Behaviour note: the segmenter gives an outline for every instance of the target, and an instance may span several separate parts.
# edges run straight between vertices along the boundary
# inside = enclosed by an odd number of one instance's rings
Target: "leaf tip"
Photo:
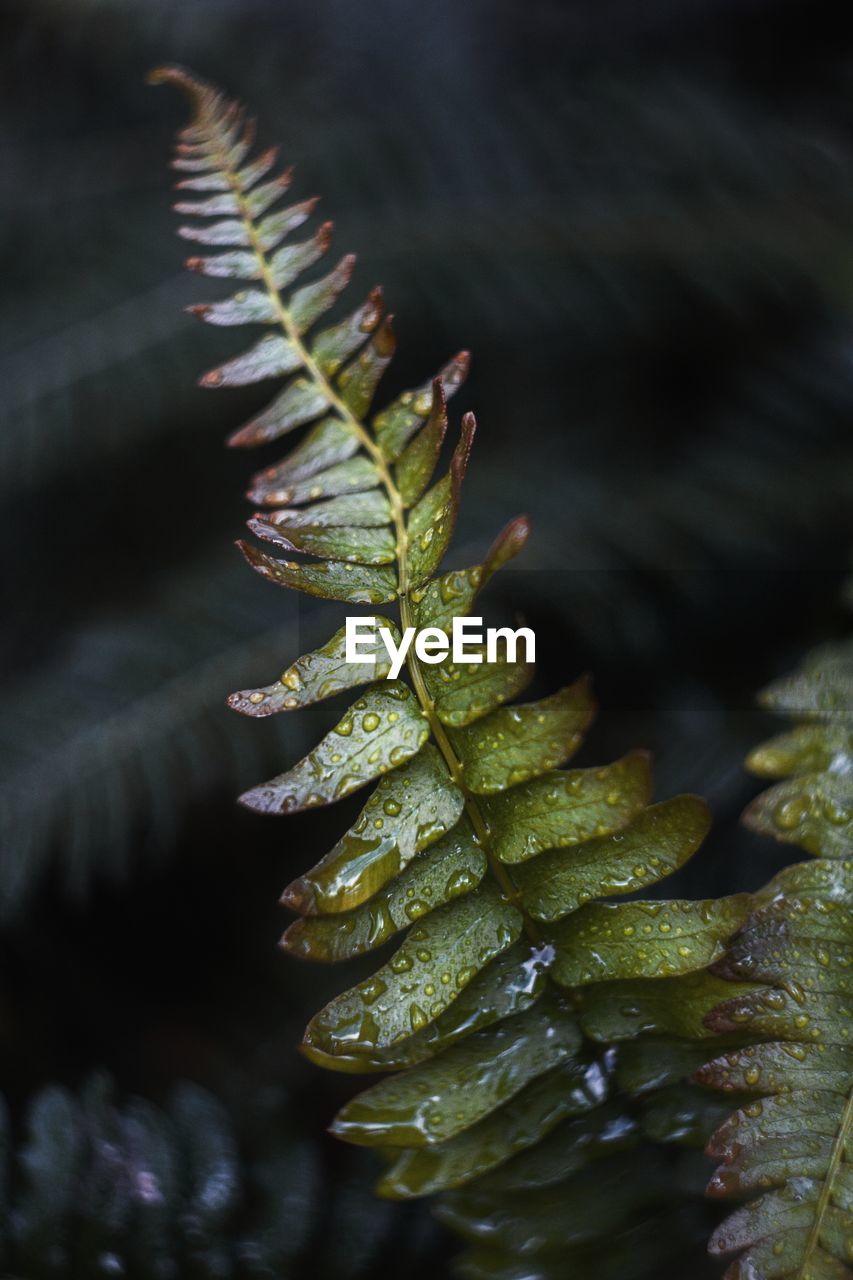
[[[177,64],[164,64],[149,69],[144,78],[144,82],[151,86],[160,86],[166,84],[171,84],[194,96],[203,93],[206,87],[198,78],[185,68]]]
[[[300,922],[295,920],[283,933],[278,942],[278,948],[294,958],[306,960],[314,958],[304,936],[304,932],[299,928]]]
[[[282,892],[279,901],[281,905],[303,916],[317,914],[317,905],[313,890],[309,882],[300,877],[289,884]]]
[[[231,448],[240,448],[249,447],[257,442],[254,433],[250,428],[251,424],[238,429],[230,434],[226,439],[226,447]],[[248,491],[245,496],[250,500],[254,500],[252,497],[252,491]]]
[[[244,539],[237,539],[234,544],[238,549],[253,569],[260,569],[262,553],[252,544]]]

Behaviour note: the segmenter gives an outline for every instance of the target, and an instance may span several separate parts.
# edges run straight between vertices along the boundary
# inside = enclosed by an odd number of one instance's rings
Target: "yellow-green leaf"
[[[579,746],[584,732],[594,716],[594,704],[587,679],[583,678],[574,684],[538,702],[499,709],[477,724],[454,735],[454,744],[463,766],[466,786],[478,795],[490,795],[514,787],[550,770],[569,759]]]
[[[554,927],[549,936],[557,951],[552,973],[556,981],[569,988],[593,982],[638,978],[670,977],[706,967],[723,955],[727,941],[748,915],[752,900],[749,894],[742,894],[716,900],[633,901],[626,903],[589,903]]]
[[[375,949],[428,912],[472,890],[482,879],[486,870],[486,857],[475,843],[466,824],[459,824],[452,832],[414,859],[362,904],[346,912],[297,920],[287,930],[282,940],[283,949],[301,958],[330,962],[346,959]],[[426,751],[426,747],[413,763],[419,763]],[[398,777],[396,773],[388,776],[389,782]],[[359,865],[360,881],[365,877]]]
[[[293,882],[284,892],[283,901],[295,910],[309,915],[347,911],[368,900],[409,864],[416,854],[446,835],[449,849],[461,864],[468,864],[475,843],[468,824],[457,824],[464,804],[462,792],[452,783],[436,748],[429,743],[407,764],[383,777],[353,826],[315,868]]]
[[[344,1072],[387,1071],[413,1066],[432,1058],[459,1043],[470,1035],[533,1007],[545,990],[548,969],[553,957],[553,948],[529,946],[520,940],[492,961],[478,974],[445,1011],[419,1031],[387,1049],[373,1051],[369,1054],[326,1054],[312,1046],[302,1045],[302,1051],[306,1057],[324,1067]]]
[[[370,1053],[370,1049],[386,1047],[417,1031],[440,1015],[487,963],[509,947],[521,933],[522,918],[517,909],[503,899],[495,883],[487,883],[423,917],[412,928],[389,962],[371,977],[335,999],[310,1021],[305,1034],[306,1042],[328,1052]]]
[[[423,674],[439,720],[452,727],[462,727],[472,723],[521,693],[533,678],[534,670],[533,664],[522,660],[508,661],[502,658],[492,662],[487,661],[485,646],[470,645],[470,652],[480,656],[480,663],[454,663],[449,657],[440,664],[423,666]]]
[[[348,1141],[365,1145],[420,1147],[446,1141],[472,1126],[520,1092],[529,1083],[573,1055],[581,1043],[576,1024],[554,1000],[546,999],[516,1018],[474,1034],[433,1061],[392,1076],[375,1085],[346,1105],[334,1120],[331,1131]]]
[[[656,882],[677,869],[689,859],[704,839],[711,822],[706,803],[695,796],[681,796],[641,810],[634,819],[610,835],[583,840],[569,847],[570,852],[555,849],[515,868],[514,875],[528,911],[542,921],[556,921],[596,897],[634,892]],[[648,793],[648,777],[644,757],[627,757],[632,763],[631,773],[622,779],[621,802],[634,813]],[[562,828],[563,839],[574,829],[569,819]],[[549,820],[547,829],[552,839],[558,828]],[[611,812],[619,807],[619,803],[607,806]],[[504,839],[504,847],[515,848]],[[541,829],[536,843],[543,838]],[[634,785],[624,786],[629,779]]]

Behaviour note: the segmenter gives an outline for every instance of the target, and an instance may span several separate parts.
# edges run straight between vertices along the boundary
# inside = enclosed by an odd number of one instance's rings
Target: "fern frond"
[[[387,1207],[371,1200],[356,1160],[331,1177],[322,1167],[320,1149],[300,1135],[292,1102],[280,1091],[263,1091],[243,1104],[224,1101],[201,1086],[187,1082],[177,1084],[164,1105],[120,1093],[106,1073],[94,1073],[77,1092],[54,1084],[39,1090],[28,1103],[20,1135],[7,1123],[0,1098],[0,1264],[5,1275],[81,1280],[115,1274],[166,1279],[191,1276],[204,1280],[258,1280],[302,1275],[309,1257],[312,1274],[334,1280],[368,1275],[386,1252],[399,1259],[401,1242],[392,1235]]]
[[[709,1029],[746,1037],[746,1046],[716,1058],[696,1072],[703,1085],[753,1095],[712,1137],[708,1153],[723,1160],[708,1189],[719,1197],[761,1195],[733,1213],[712,1235],[712,1252],[739,1255],[726,1274],[730,1280],[836,1280],[853,1274],[853,979],[853,867],[850,825],[853,820],[853,651],[849,642],[817,650],[797,673],[770,686],[761,697],[764,704],[798,721],[795,728],[754,750],[747,763],[759,775],[785,779],[757,797],[744,815],[748,826],[807,849],[817,860],[785,868],[759,897],[759,905],[713,969],[725,980],[758,984],[752,991],[724,999],[704,1019]]]
[[[0,750],[11,760],[0,785],[0,917],[7,920],[30,905],[39,886],[55,871],[52,882],[81,900],[97,882],[125,880],[139,863],[142,846],[149,863],[172,846],[190,805],[244,785],[286,744],[285,734],[277,733],[278,747],[263,748],[256,734],[229,730],[227,713],[217,706],[222,689],[249,666],[262,670],[295,642],[295,626],[271,627],[240,567],[207,557],[164,582],[157,596],[157,610],[164,621],[152,624],[149,604],[67,635],[61,657],[44,665],[5,702],[0,718]]]
[[[566,769],[595,713],[589,686],[583,678],[545,699],[512,705],[533,674],[509,652],[478,666],[427,663],[408,650],[405,681],[350,664],[340,630],[325,646],[298,659],[274,684],[233,694],[230,705],[244,714],[266,717],[368,685],[307,758],[241,797],[257,812],[280,814],[326,805],[376,783],[358,818],[330,853],[288,885],[283,900],[302,916],[284,935],[285,950],[326,962],[360,954],[403,936],[376,974],[334,999],[310,1021],[303,1044],[307,1057],[334,1070],[391,1073],[341,1109],[332,1129],[349,1142],[382,1149],[390,1161],[379,1191],[403,1199],[463,1185],[496,1169],[576,1118],[609,1092],[608,1075],[597,1053],[587,1054],[575,1008],[577,988],[644,975],[658,985],[703,971],[747,913],[742,897],[715,904],[633,902],[624,907],[595,900],[648,888],[685,863],[703,840],[709,820],[703,801],[686,795],[652,806],[651,765],[642,751],[600,768]],[[478,566],[443,572],[475,430],[467,413],[444,475],[432,483],[447,426],[446,400],[464,378],[468,356],[460,353],[439,374],[372,414],[374,392],[394,349],[379,293],[315,335],[315,326],[338,299],[353,269],[349,257],[325,277],[302,279],[329,246],[329,224],[299,243],[286,238],[311,210],[305,202],[268,212],[290,181],[289,171],[271,190],[272,152],[253,160],[244,109],[182,70],[167,68],[153,75],[186,91],[193,111],[173,164],[188,176],[178,185],[201,195],[191,213],[205,220],[182,233],[223,252],[189,261],[194,269],[247,282],[232,298],[197,309],[202,319],[218,324],[262,324],[267,332],[245,352],[202,377],[204,387],[223,387],[279,377],[286,379],[270,405],[230,438],[239,447],[272,441],[303,425],[309,433],[286,458],[255,475],[249,496],[262,508],[249,525],[262,539],[307,559],[283,559],[242,542],[248,564],[274,583],[347,604],[398,607],[400,627],[448,633],[456,617],[470,614],[488,579],[523,548],[529,530],[525,517],[511,521]],[[593,938],[601,962],[584,961]]]

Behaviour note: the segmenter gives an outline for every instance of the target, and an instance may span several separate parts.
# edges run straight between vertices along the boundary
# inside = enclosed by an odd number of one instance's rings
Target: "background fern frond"
[[[370,1197],[357,1155],[330,1175],[315,1141],[300,1135],[293,1100],[279,1090],[266,1090],[235,1107],[190,1081],[176,1084],[163,1106],[118,1092],[108,1074],[91,1074],[78,1092],[55,1084],[38,1091],[29,1103],[20,1135],[0,1122],[5,1143],[1,1177],[0,1216],[5,1228],[0,1250],[5,1275],[89,1278],[118,1273],[150,1280],[190,1275],[219,1280],[256,1280],[301,1275],[309,1259],[313,1275],[354,1279],[371,1275],[387,1256],[414,1258],[423,1233],[414,1222],[408,1237],[394,1228],[388,1208]]]
[[[709,1185],[710,1194],[724,1198],[762,1193],[719,1225],[710,1242],[713,1253],[738,1256],[726,1273],[730,1278],[837,1277],[852,1275],[850,1240],[853,1235],[853,1054],[851,1006],[853,995],[853,872],[850,829],[853,818],[853,688],[850,643],[844,642],[815,651],[797,673],[774,683],[762,695],[763,704],[798,721],[795,727],[753,751],[747,763],[760,776],[785,779],[761,794],[748,808],[744,820],[752,829],[804,847],[816,860],[786,868],[761,896],[762,901],[713,968],[726,980],[758,984],[753,989],[723,1000],[704,1020],[710,1029],[747,1037],[746,1046],[716,1058],[696,1072],[698,1081],[715,1088],[752,1095],[710,1139],[709,1153],[723,1161]]]
[[[222,690],[246,669],[283,661],[297,634],[294,622],[270,628],[268,610],[259,611],[257,594],[247,590],[238,566],[206,559],[191,571],[178,574],[158,591],[159,623],[151,624],[144,604],[120,620],[95,623],[65,638],[64,651],[48,661],[5,704],[0,715],[0,746],[13,762],[0,785],[0,915],[7,920],[20,913],[47,879],[81,899],[96,882],[127,880],[135,864],[161,860],[173,846],[189,810],[225,789],[247,783],[261,761],[273,758],[274,746],[234,724],[223,705]]]

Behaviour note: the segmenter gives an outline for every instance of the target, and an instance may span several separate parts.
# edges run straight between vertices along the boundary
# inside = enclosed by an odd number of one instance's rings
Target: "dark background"
[[[521,562],[491,590],[497,610],[522,612],[538,633],[543,689],[592,670],[602,712],[580,762],[609,759],[636,745],[655,749],[660,796],[697,789],[713,802],[714,836],[670,891],[703,896],[759,886],[786,859],[777,847],[737,830],[737,815],[758,786],[741,771],[742,756],[770,725],[752,706],[753,691],[845,625],[838,599],[852,531],[853,31],[838,6],[776,0],[524,0],[220,0],[37,0],[5,2],[0,19],[0,154],[3,212],[0,383],[3,596],[0,814],[0,1082],[20,1141],[26,1104],[49,1081],[77,1088],[95,1067],[111,1071],[119,1087],[162,1103],[177,1079],[197,1081],[219,1097],[242,1135],[251,1097],[272,1097],[314,1171],[294,1214],[315,1242],[355,1230],[333,1273],[379,1275],[442,1271],[445,1246],[423,1211],[370,1207],[364,1165],[317,1136],[353,1083],[309,1068],[294,1052],[303,1024],[328,995],[353,980],[279,956],[280,890],[343,831],[349,811],[268,823],[235,807],[236,793],[296,759],[330,721],[328,707],[283,724],[242,722],[222,705],[229,690],[274,679],[318,623],[314,613],[248,572],[231,545],[247,513],[240,495],[256,460],[224,451],[222,438],[264,400],[264,389],[211,395],[194,387],[196,374],[239,348],[240,335],[201,327],[180,309],[218,289],[182,273],[165,162],[184,104],[142,82],[150,64],[179,61],[244,98],[298,170],[299,197],[320,192],[340,249],[359,252],[353,298],[381,281],[397,318],[400,351],[381,396],[421,382],[461,345],[474,348],[473,374],[452,409],[475,408],[481,428],[458,531],[456,563],[470,562],[512,514],[529,511],[535,534]]]

